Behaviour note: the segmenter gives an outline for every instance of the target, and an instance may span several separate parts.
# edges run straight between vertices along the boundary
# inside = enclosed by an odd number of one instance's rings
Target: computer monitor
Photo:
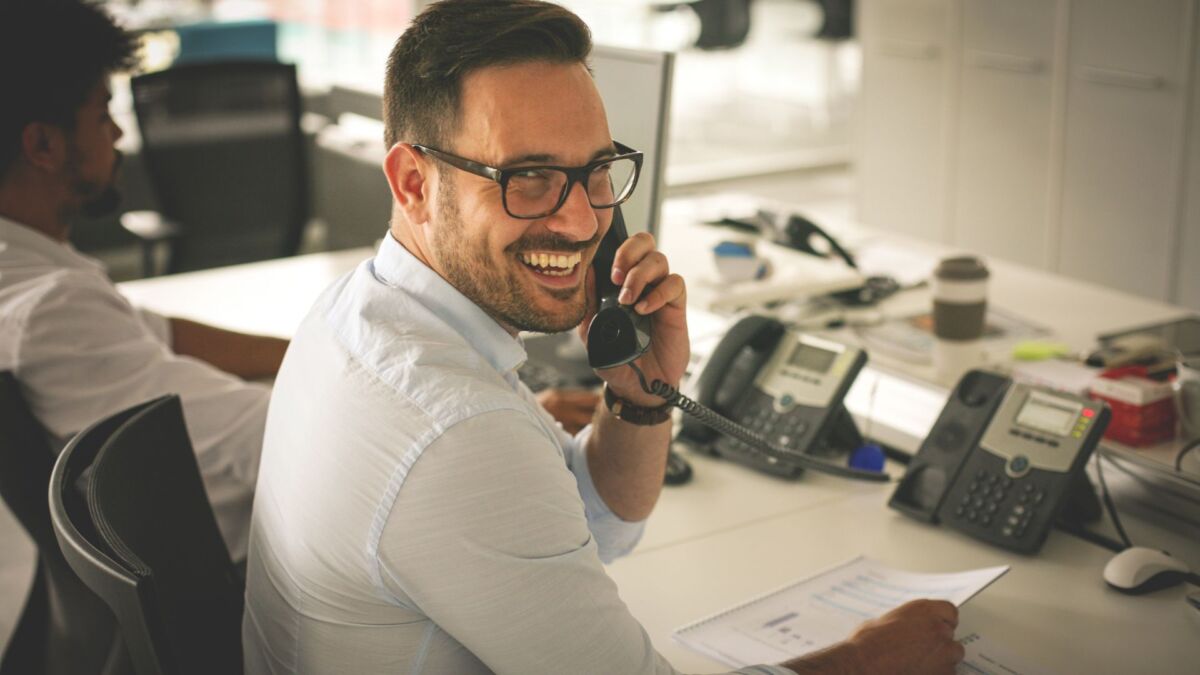
[[[590,63],[595,81],[605,105],[610,131],[615,139],[644,153],[644,160],[638,185],[632,197],[621,207],[629,234],[644,231],[656,234],[665,190],[665,168],[674,60],[674,54],[667,52],[596,45],[593,49]]]

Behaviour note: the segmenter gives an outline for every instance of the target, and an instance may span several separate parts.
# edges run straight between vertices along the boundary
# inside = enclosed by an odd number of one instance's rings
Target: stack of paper
[[[674,638],[689,648],[734,667],[765,663],[777,663],[828,647],[849,637],[862,622],[882,615],[908,601],[921,598],[942,599],[961,605],[1009,570],[1007,566],[944,574],[922,574],[897,570],[871,559],[861,556],[840,565],[681,628],[674,633]]]

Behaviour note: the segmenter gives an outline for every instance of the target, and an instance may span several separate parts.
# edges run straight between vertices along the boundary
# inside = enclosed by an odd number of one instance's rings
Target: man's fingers
[[[641,258],[637,263],[626,275],[619,300],[623,304],[634,304],[642,296],[646,288],[656,283],[669,274],[669,264],[665,255],[658,251],[651,251]]]
[[[640,314],[652,314],[668,304],[681,307],[686,303],[686,286],[682,277],[673,273],[662,280],[635,305],[635,310]]]
[[[626,276],[647,254],[655,249],[656,245],[653,236],[645,232],[640,232],[631,236],[619,247],[614,256],[612,282],[620,285],[625,283]]]

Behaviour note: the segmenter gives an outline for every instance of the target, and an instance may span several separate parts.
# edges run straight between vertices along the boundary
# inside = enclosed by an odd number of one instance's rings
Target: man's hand
[[[800,673],[859,673],[865,675],[952,675],[964,655],[964,647],[953,638],[958,622],[958,609],[949,602],[933,600],[916,600],[907,603],[876,619],[864,622],[847,641],[826,650],[782,665]]]
[[[653,237],[645,232],[632,235],[617,249],[612,270],[612,281],[622,287],[619,303],[634,304],[634,311],[642,315],[652,315],[653,322],[650,350],[636,362],[649,382],[659,379],[672,386],[678,386],[688,363],[690,349],[686,321],[686,289],[682,277],[670,273],[667,258],[657,250]],[[623,367],[597,371],[619,397],[643,407],[657,407],[664,401],[645,392],[631,369]],[[580,334],[586,343],[587,328],[596,311],[594,271],[589,268],[587,282],[588,311],[580,327]]]
[[[551,388],[537,394],[537,400],[563,427],[569,434],[574,434],[590,423],[601,397],[593,391],[579,389],[575,390],[557,389]]]

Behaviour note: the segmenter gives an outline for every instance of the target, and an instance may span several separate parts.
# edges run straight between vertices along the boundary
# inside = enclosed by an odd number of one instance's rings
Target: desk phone
[[[587,327],[588,365],[597,370],[628,366],[636,375],[643,390],[688,413],[689,431],[682,439],[696,441],[700,447],[772,473],[795,477],[806,468],[855,480],[887,482],[886,473],[849,467],[810,456],[829,446],[836,429],[853,439],[853,448],[862,442],[841,402],[867,358],[861,349],[787,330],[781,323],[763,316],[748,316],[736,323],[715,348],[699,380],[700,394],[695,401],[659,379],[649,380],[636,362],[651,348],[653,320],[620,303],[620,288],[610,280],[616,253],[627,237],[621,210],[615,206],[611,223],[592,261],[596,312]],[[725,436],[713,442],[717,432]]]
[[[747,316],[734,325],[713,352],[700,375],[696,400],[744,427],[753,430],[787,452],[783,454],[767,452],[732,436],[721,435],[687,418],[679,435],[707,452],[778,476],[797,477],[806,467],[794,459],[796,455],[829,455],[857,447],[863,440],[841,401],[868,359],[862,349],[789,329],[777,321],[761,316]]]
[[[1038,551],[1106,428],[1112,413],[1105,403],[1012,381],[997,374],[972,370],[959,382],[933,428],[914,457],[888,505],[920,520],[942,523],[991,544],[1026,554]]]

